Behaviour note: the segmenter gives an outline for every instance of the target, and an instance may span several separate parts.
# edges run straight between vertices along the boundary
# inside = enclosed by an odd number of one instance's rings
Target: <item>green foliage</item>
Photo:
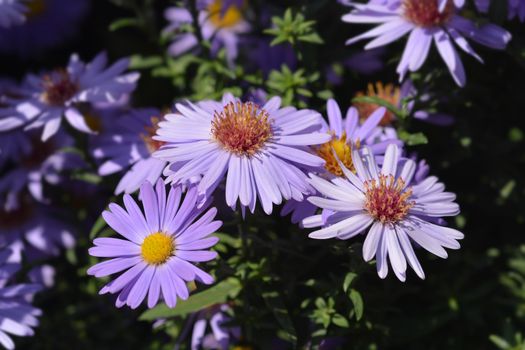
[[[300,42],[315,44],[324,44],[323,40],[315,30],[316,21],[312,20],[306,20],[303,14],[299,12],[294,15],[289,7],[284,13],[283,17],[274,16],[272,19],[273,28],[264,30],[264,32],[275,37],[271,43],[272,46],[287,42],[294,45]]]

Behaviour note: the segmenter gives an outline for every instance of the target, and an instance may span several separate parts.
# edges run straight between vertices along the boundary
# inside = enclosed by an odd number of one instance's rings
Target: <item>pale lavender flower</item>
[[[198,14],[198,21],[202,33],[203,39],[211,41],[211,48],[213,53],[217,53],[220,48],[225,47],[227,58],[231,62],[237,57],[238,53],[239,35],[250,31],[250,26],[243,16],[245,12],[236,1],[229,0],[227,4],[220,0],[206,0],[202,2],[202,9]],[[191,13],[187,8],[179,7],[170,7],[165,12],[165,17],[170,23],[168,27],[163,30],[167,33],[178,31],[185,25],[192,24],[193,20]],[[177,56],[194,49],[198,46],[198,39],[196,34],[191,32],[182,32],[175,35],[173,41],[168,49],[168,53],[173,56]]]
[[[372,1],[368,4],[348,3],[355,8],[352,12],[342,17],[343,21],[351,23],[366,23],[381,24],[375,28],[348,40],[347,45],[352,44],[360,40],[374,38],[371,42],[366,45],[364,49],[372,49],[389,44],[410,33],[407,43],[397,69],[401,81],[408,71],[417,71],[425,62],[433,41],[439,53],[446,64],[455,82],[460,86],[464,86],[466,82],[465,71],[459,55],[456,46],[481,62],[483,62],[468,42],[467,38],[480,44],[494,49],[503,50],[511,38],[511,34],[499,26],[492,24],[484,24],[480,25],[459,15],[458,6],[449,0],[441,3],[445,5],[441,12],[438,7],[438,0],[390,0],[388,1]]]
[[[88,270],[88,274],[97,277],[102,277],[122,272],[120,276],[103,287],[99,294],[117,294],[116,307],[127,305],[132,308],[137,308],[147,296],[147,304],[150,309],[158,303],[161,294],[168,307],[176,307],[177,298],[188,299],[189,293],[186,282],[197,280],[205,284],[213,284],[213,277],[191,263],[208,261],[214,259],[218,253],[206,250],[217,243],[218,237],[209,236],[223,224],[219,221],[213,221],[217,211],[214,207],[206,211],[207,204],[197,209],[197,188],[190,187],[182,200],[182,186],[172,187],[167,195],[163,181],[159,180],[154,188],[148,181],[144,182],[140,190],[140,197],[144,209],[144,213],[130,195],[124,195],[125,209],[114,203],[109,205],[109,211],[104,211],[102,215],[109,226],[126,239],[112,238],[98,238],[94,240],[95,247],[89,248],[89,254],[97,257],[112,258],[95,265]]]
[[[72,55],[66,69],[58,70],[40,75],[28,75],[23,86],[19,91],[20,95],[9,101],[10,107],[14,105],[19,114],[0,119],[0,131],[10,130],[28,124],[26,129],[43,127],[42,140],[45,141],[59,131],[63,116],[72,127],[82,132],[89,133],[93,132],[88,125],[80,108],[81,104],[87,105],[103,103],[119,105],[122,98],[129,95],[135,88],[139,73],[129,73],[123,74],[129,64],[129,59],[121,59],[106,69],[107,57],[105,53],[101,53],[91,62],[87,64],[81,61],[77,55]]]
[[[198,187],[199,195],[204,199],[226,178],[225,196],[227,205],[234,209],[239,198],[243,212],[247,206],[254,213],[258,198],[266,214],[272,213],[273,204],[280,204],[283,198],[287,200],[293,198],[300,201],[309,190],[304,169],[315,169],[324,165],[324,160],[309,151],[308,146],[323,144],[331,139],[329,134],[319,132],[322,121],[321,114],[311,110],[297,110],[292,107],[281,108],[281,98],[274,97],[261,107],[251,102],[243,102],[229,94],[224,94],[222,102],[206,101],[195,104],[175,104],[179,114],[169,114],[165,116],[166,121],[160,123],[155,139],[166,143],[153,156],[169,161],[169,165],[166,169],[167,181],[176,184],[185,183],[193,177],[203,175]]]
[[[25,14],[28,10],[23,1],[19,0],[0,0],[0,27],[7,28],[14,26],[19,25],[24,23],[26,19]]]
[[[105,176],[119,172],[126,171],[116,187],[115,194],[136,192],[145,180],[156,184],[168,162],[152,157],[152,155],[163,143],[152,139],[156,132],[160,118],[160,112],[155,109],[136,109],[125,113],[107,124],[99,135],[93,136],[92,153],[96,159],[104,160],[98,171],[101,176]]]
[[[337,160],[339,160],[348,168],[355,172],[352,157],[352,150],[357,149],[364,145],[368,145],[374,154],[379,155],[383,155],[389,143],[395,143],[401,144],[400,140],[379,140],[371,135],[375,134],[378,127],[386,112],[385,108],[377,108],[363,124],[359,123],[359,117],[358,110],[354,107],[348,108],[344,119],[341,110],[339,106],[335,100],[331,99],[327,101],[327,106],[328,124],[323,120],[321,131],[329,134],[331,138],[328,142],[321,145],[313,147],[312,151],[325,160],[325,166],[321,171],[315,172],[320,176],[327,178],[331,178],[345,176]],[[283,207],[281,214],[284,216],[292,213],[292,223],[298,223],[303,219],[314,214],[318,207],[305,200],[299,201],[291,199]],[[312,188],[310,195],[316,194],[316,190]]]
[[[12,252],[8,249],[3,248],[0,254],[0,344],[7,349],[14,349],[15,345],[10,336],[33,336],[34,332],[33,328],[38,326],[38,321],[37,317],[42,314],[41,310],[31,306],[33,295],[41,290],[41,286],[36,284],[15,284],[11,283],[15,273],[20,269],[20,265],[8,261]]]
[[[336,238],[346,240],[354,237],[362,233],[366,235],[363,247],[363,257],[367,262],[376,256],[378,276],[385,278],[388,273],[388,259],[397,278],[404,282],[406,278],[407,262],[421,279],[426,277],[413,249],[413,243],[442,258],[447,258],[447,253],[444,248],[460,249],[458,241],[464,237],[462,233],[454,229],[437,225],[431,222],[435,219],[459,214],[459,207],[454,201],[456,197],[453,193],[444,192],[444,186],[435,176],[428,177],[418,184],[412,185],[413,178],[416,170],[416,163],[411,160],[400,159],[400,149],[395,145],[389,145],[381,169],[379,169],[370,149],[365,146],[360,152],[355,150],[353,155],[356,174],[344,168],[346,179],[339,178],[329,181],[311,174],[311,183],[323,196],[311,196],[308,200],[319,207],[332,212],[325,220],[321,214],[304,219],[302,224],[306,227],[323,227],[311,233],[309,237],[316,239]]]

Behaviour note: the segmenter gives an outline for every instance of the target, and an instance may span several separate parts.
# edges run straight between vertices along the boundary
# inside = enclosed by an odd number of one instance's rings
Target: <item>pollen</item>
[[[150,118],[151,121],[151,125],[145,127],[145,133],[141,133],[141,137],[145,144],[148,151],[152,154],[165,144],[165,142],[153,139],[153,135],[154,137],[159,127],[158,125],[160,121],[159,117],[154,116]]]
[[[239,23],[242,19],[242,15],[241,10],[235,5],[230,5],[225,11],[223,1],[219,0],[215,0],[208,6],[209,18],[211,22],[215,27],[220,28],[225,28],[232,27]]]
[[[61,106],[75,95],[78,91],[78,85],[72,81],[70,76],[66,70],[60,69],[49,75],[45,75],[43,78],[42,83],[44,90],[42,96],[42,100],[46,103],[53,106]]]
[[[400,102],[400,88],[391,84],[383,85],[383,82],[376,82],[375,84],[369,83],[366,92],[358,92],[355,97],[360,97],[364,96],[369,97],[377,97],[395,106],[398,106]],[[354,105],[358,110],[361,121],[366,120],[376,109],[380,107],[379,105],[372,103],[359,102]],[[391,111],[387,110],[380,123],[381,126],[388,126],[395,120],[395,116]]]
[[[151,234],[145,238],[141,246],[141,254],[144,261],[151,265],[159,265],[165,263],[173,253],[175,249],[175,244],[172,238],[168,235],[162,232],[157,232],[152,234]]]
[[[343,176],[343,171],[340,166],[334,154],[334,150],[338,159],[343,163],[346,168],[355,173],[355,168],[353,163],[351,154],[352,150],[351,146],[347,142],[347,137],[345,131],[340,139],[333,135],[332,140],[318,147],[316,151],[319,156],[325,160],[325,169],[334,175],[339,176]]]
[[[396,223],[404,219],[410,210],[415,204],[415,202],[408,200],[412,194],[412,188],[405,189],[405,181],[399,177],[396,181],[392,175],[387,176],[383,175],[379,175],[379,180],[370,180],[365,183],[366,196],[365,207],[366,211],[375,219],[383,223]]]
[[[424,28],[443,25],[445,23],[449,21],[453,14],[454,10],[453,0],[448,0],[444,11],[440,12],[438,6],[438,0],[403,0],[403,14],[406,19],[418,26]]]
[[[221,112],[215,112],[212,124],[212,137],[226,150],[240,156],[252,156],[260,150],[273,135],[271,120],[267,112],[251,102],[243,103],[239,102],[233,103],[231,102],[225,106]]]

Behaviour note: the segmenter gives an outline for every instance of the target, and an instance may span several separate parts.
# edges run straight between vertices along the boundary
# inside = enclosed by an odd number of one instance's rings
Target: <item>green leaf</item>
[[[412,146],[414,146],[428,143],[428,139],[427,138],[424,134],[420,132],[412,134],[407,132],[403,130],[400,130],[398,134],[400,139],[404,141],[407,145]]]
[[[511,347],[511,345],[504,339],[496,335],[490,335],[489,338],[498,348],[503,349],[510,349]]]
[[[130,62],[129,69],[148,69],[159,66],[163,63],[163,60],[161,56],[146,56],[146,57],[139,55],[133,55]]]
[[[109,29],[111,31],[115,31],[122,28],[129,27],[138,27],[140,22],[135,18],[123,18],[115,21],[110,24]]]
[[[165,318],[179,316],[183,316],[200,310],[218,303],[223,303],[229,298],[235,297],[238,293],[240,289],[240,285],[237,279],[233,278],[229,278],[201,292],[193,294],[186,300],[179,300],[175,308],[170,308],[164,304],[159,305],[152,309],[148,310],[141,315],[139,319],[148,321],[155,320],[159,318]]]
[[[349,294],[349,298],[350,298],[353,304],[356,317],[357,322],[358,321],[362,318],[364,309],[364,306],[362,298],[360,293],[354,289],[351,289]]]
[[[285,335],[284,340],[291,342],[294,348],[297,340],[297,336],[296,331],[293,324],[288,311],[283,302],[281,297],[278,292],[274,291],[262,293],[262,296],[266,304],[272,311],[277,321],[286,333],[281,335]]]
[[[340,327],[344,328],[348,328],[349,326],[349,322],[343,315],[339,314],[335,314],[332,319],[332,323]]]
[[[402,118],[404,117],[404,113],[399,109],[391,103],[376,96],[360,96],[352,99],[353,104],[354,103],[362,103],[373,104],[387,108],[390,112],[394,113],[398,117]]]
[[[343,284],[343,289],[345,293],[349,290],[348,289],[353,281],[357,276],[357,274],[352,272],[349,272],[345,277]]]
[[[89,236],[91,240],[95,238],[98,234],[106,225],[106,223],[101,214],[97,219],[90,232]]]

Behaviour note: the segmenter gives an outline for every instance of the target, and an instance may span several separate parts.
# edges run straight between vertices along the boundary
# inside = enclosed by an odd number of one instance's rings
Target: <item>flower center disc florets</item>
[[[145,262],[152,265],[159,265],[165,263],[175,250],[175,244],[172,237],[162,232],[157,232],[152,234],[151,234],[145,238],[141,246],[141,255]]]
[[[226,10],[224,7],[223,1],[219,0],[214,0],[208,7],[209,18],[213,25],[218,28],[223,28],[232,27],[239,23],[242,19],[242,14],[240,9],[235,5],[230,5]]]
[[[325,160],[325,169],[334,175],[339,176],[343,176],[343,172],[334,154],[334,150],[338,159],[343,163],[346,168],[355,173],[355,168],[353,163],[351,154],[352,150],[351,146],[347,142],[347,137],[344,131],[340,139],[333,135],[332,140],[320,146],[316,149],[318,155]]]
[[[396,179],[391,175],[387,176],[383,175],[379,175],[379,181],[373,180],[365,182],[366,197],[365,208],[372,217],[383,223],[396,223],[405,218],[409,210],[416,204],[412,201],[408,201],[412,193],[411,187],[405,190],[405,182],[400,178]]]
[[[53,73],[54,74],[44,76],[42,82],[44,90],[42,97],[43,101],[48,104],[55,106],[59,106],[63,105],[75,95],[78,91],[78,85],[72,81],[70,76],[66,70],[61,69]]]
[[[235,103],[231,102],[225,106],[222,112],[215,112],[212,124],[212,134],[214,139],[225,149],[238,155],[251,156],[261,149],[264,145],[273,135],[271,121],[267,112],[251,102],[244,103],[238,102]]]
[[[384,85],[380,82],[376,82],[376,84],[369,83],[367,89],[366,93],[362,92],[358,92],[355,96],[360,97],[365,96],[368,97],[377,97],[395,106],[398,106],[400,102],[400,88],[391,84]],[[355,105],[358,110],[359,114],[361,120],[365,120],[375,111],[381,106],[373,103],[358,102]],[[390,111],[388,109],[380,122],[380,126],[386,126],[391,124],[395,118],[394,114]]]
[[[25,4],[25,5],[28,9],[28,13],[27,11],[26,16],[28,18],[32,18],[37,17],[43,13],[44,13],[46,9],[46,5],[45,0],[33,0]]]
[[[437,0],[403,0],[402,7],[403,5],[403,14],[406,19],[418,26],[423,27],[439,26],[447,22],[451,17],[454,11],[454,5],[452,0],[448,0],[445,9],[440,13]]]
[[[151,117],[151,126],[146,126],[145,129],[146,133],[141,134],[141,137],[145,144],[148,151],[152,154],[165,144],[165,142],[153,139],[153,135],[154,137],[159,127],[158,124],[160,121],[160,117]]]

